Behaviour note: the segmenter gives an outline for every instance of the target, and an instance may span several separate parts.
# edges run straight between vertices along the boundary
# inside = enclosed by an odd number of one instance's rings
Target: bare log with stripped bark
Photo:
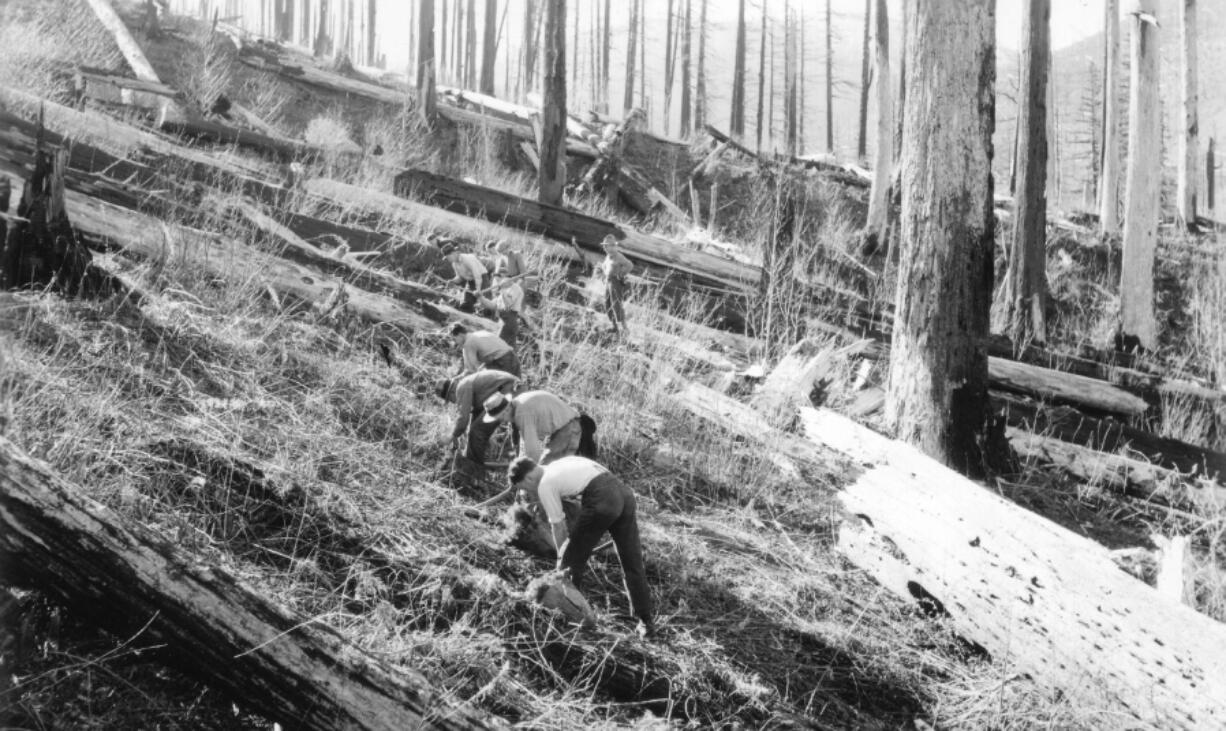
[[[947,614],[959,633],[1042,684],[1082,704],[1166,728],[1191,729],[1218,727],[1226,721],[1226,626],[1160,595],[1153,588],[1120,571],[1105,548],[1009,502],[903,444],[888,440],[842,417],[807,407],[800,410],[806,439],[775,430],[748,407],[709,389],[688,386],[672,398],[677,404],[710,423],[773,448],[792,459],[839,470],[850,479],[838,494],[850,516],[840,533],[839,549],[855,564],[907,601],[922,601],[929,609]]]
[[[281,723],[307,729],[502,728],[504,722],[444,701],[424,675],[385,663],[346,642],[337,632],[274,603],[219,566],[205,564],[139,525],[126,521],[83,495],[81,489],[55,477],[46,466],[29,458],[0,437],[0,556],[6,585],[33,586],[118,634],[127,635],[144,629],[148,636],[173,648],[186,670],[223,690],[240,705]]]

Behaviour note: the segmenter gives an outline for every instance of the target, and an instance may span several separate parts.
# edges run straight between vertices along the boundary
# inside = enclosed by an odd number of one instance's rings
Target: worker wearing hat
[[[608,531],[616,548],[632,613],[638,620],[637,630],[641,636],[653,636],[655,628],[650,594],[647,585],[637,517],[637,504],[634,492],[604,467],[592,460],[581,456],[567,456],[542,466],[529,457],[521,456],[513,461],[507,470],[511,490],[519,490],[530,502],[539,503],[550,522],[554,544],[559,557],[558,568],[566,573],[574,586],[581,589],[588,561],[604,533]],[[579,499],[581,505],[574,531],[568,535],[562,499]]]
[[[628,287],[628,277],[634,266],[622,252],[614,235],[606,235],[601,244],[606,254],[600,269],[606,283],[606,313],[616,333],[622,333],[625,329],[624,301]]]
[[[520,438],[520,454],[543,464],[579,452],[583,434],[582,417],[577,409],[550,392],[535,389],[512,397],[499,393],[492,394],[483,404],[485,412],[484,421],[491,423],[510,423],[518,430]]]
[[[455,403],[458,410],[451,435],[452,450],[458,445],[459,438],[467,432],[467,446],[465,457],[478,464],[484,464],[489,439],[498,426],[483,420],[485,401],[495,394],[512,395],[519,379],[511,373],[498,370],[480,370],[468,375],[442,379],[436,383],[436,395],[444,401]]]

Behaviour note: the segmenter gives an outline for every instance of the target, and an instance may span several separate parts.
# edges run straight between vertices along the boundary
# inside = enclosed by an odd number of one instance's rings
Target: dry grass
[[[639,493],[650,577],[669,641],[648,647],[652,661],[673,674],[678,697],[654,713],[600,691],[598,665],[562,670],[544,659],[556,635],[547,617],[527,614],[512,596],[546,566],[496,544],[493,526],[460,515],[468,499],[437,483],[436,464],[446,450],[447,409],[377,360],[375,346],[390,333],[286,308],[267,298],[257,267],[244,261],[220,279],[182,261],[157,270],[131,263],[127,273],[153,295],[141,309],[26,294],[0,295],[0,431],[125,517],[155,527],[203,559],[222,563],[315,621],[329,624],[382,659],[418,668],[444,691],[532,728],[656,727],[666,711],[703,725],[762,725],[794,715],[845,728],[906,727],[919,717],[942,728],[1118,728],[1124,721],[1092,708],[1076,707],[1017,675],[1006,660],[988,661],[970,652],[946,625],[901,604],[839,559],[831,545],[840,514],[832,496],[843,476],[783,470],[768,451],[706,426],[670,405],[668,379],[676,372],[711,383],[721,375],[680,345],[684,326],[659,314],[639,317],[632,325],[666,333],[662,338],[611,340],[602,319],[547,305],[525,378],[574,400],[598,420],[605,461]],[[123,663],[133,640],[83,631],[18,671],[17,722],[29,726],[130,725],[117,709],[141,706],[166,727],[223,724],[228,704],[182,678],[162,676],[159,662]],[[327,172],[346,182],[384,191],[398,166],[419,165],[527,195],[533,180],[500,165],[500,142],[486,133],[459,129],[447,155],[426,139],[408,111],[340,110],[325,100],[286,109],[284,88],[227,63],[224,51],[197,42],[203,56],[181,70],[204,95],[225,89],[288,132],[301,133],[312,119],[328,119],[369,150],[379,143],[384,155]],[[817,179],[802,180],[793,271],[822,288],[859,288],[859,301],[875,307],[893,297],[889,274],[855,278],[855,206]],[[1140,516],[1135,524],[1194,533],[1197,606],[1215,617],[1226,617],[1226,506],[1206,506],[1193,525]],[[1058,331],[1066,344],[1097,339],[1113,311],[1109,274],[1065,266],[1051,276],[1061,304]],[[716,227],[758,257],[768,233],[751,170],[724,171]],[[1223,363],[1223,270],[1202,269],[1189,294],[1198,345],[1190,369]],[[609,653],[628,651],[619,568],[607,555],[594,561],[589,597],[610,628],[584,641]],[[1053,477],[1034,463],[1018,479],[1035,501],[1120,523],[1121,501],[1088,484],[1053,499]],[[81,39],[73,52],[104,66],[101,43],[79,19],[60,28],[42,24],[21,53],[0,52],[0,70],[21,69],[28,58],[55,58],[64,36]],[[437,231],[482,242],[506,236],[498,227],[439,212],[375,220],[376,228],[413,241]],[[757,328],[773,336],[770,361],[806,330],[793,292],[769,291]],[[454,358],[429,337],[392,335],[425,383],[452,367]],[[522,237],[552,302],[568,292],[561,268],[545,260],[537,237]],[[327,207],[303,193],[292,207],[339,221],[368,221],[358,205]],[[1208,427],[1172,402],[1166,430],[1191,437]],[[253,241],[253,231],[203,212],[189,222]],[[845,403],[855,364],[847,361],[831,379],[829,403]],[[701,323],[711,314],[701,297],[673,304],[671,312]],[[250,485],[253,466],[263,475],[262,492],[239,507],[224,497]],[[657,312],[661,294],[653,285],[639,285],[630,298],[646,312]],[[33,91],[58,89],[50,75],[32,74]],[[88,694],[92,708],[59,700]],[[603,202],[588,202],[596,215],[614,215]],[[656,231],[677,236],[670,223]]]

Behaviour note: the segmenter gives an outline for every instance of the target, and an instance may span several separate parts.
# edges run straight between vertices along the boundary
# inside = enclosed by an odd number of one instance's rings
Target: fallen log
[[[393,88],[319,68],[311,58],[293,51],[282,45],[264,40],[251,43],[244,43],[238,53],[238,60],[250,67],[272,73],[291,83],[308,86],[321,91],[395,107],[404,107],[412,98],[414,92],[410,87]],[[520,121],[481,113],[448,104],[439,104],[438,113],[452,122],[507,131],[516,139],[536,141],[531,125]],[[566,142],[567,154],[589,160],[596,158],[596,150],[586,143],[568,137]]]
[[[839,548],[850,560],[907,601],[921,599],[949,614],[959,633],[983,646],[993,657],[1006,658],[1038,683],[1087,705],[1107,704],[1141,723],[1188,730],[1226,724],[1226,626],[1156,593],[1153,588],[1118,570],[1106,548],[1022,509],[903,444],[886,439],[846,419],[813,410],[801,410],[808,438],[871,466],[840,492],[839,497],[851,516],[840,529]]]
[[[1050,407],[1035,401],[1004,392],[992,391],[993,406],[1003,412],[1008,425],[1107,453],[1128,452],[1134,453],[1157,465],[1188,475],[1198,475],[1226,483],[1226,454],[1147,432],[1110,418],[1096,418],[1066,406]]]
[[[262,253],[239,241],[183,226],[166,224],[150,217],[70,192],[67,206],[77,228],[109,246],[153,262],[159,267],[183,264],[199,267],[227,279],[254,279],[275,293],[277,307],[300,306],[328,316],[347,312],[370,324],[392,326],[418,332],[434,331],[441,322],[429,317],[429,308],[411,309],[388,296],[373,294],[284,259]]]
[[[806,159],[778,154],[766,156],[758,154],[716,128],[708,124],[704,126],[704,130],[716,143],[725,144],[744,155],[758,161],[814,170],[843,184],[859,188],[868,188],[871,184],[871,177],[856,169],[820,160]]]
[[[1094,413],[1122,415],[1126,417],[1135,417],[1144,414],[1149,406],[1145,400],[1122,389],[1098,380],[990,356],[988,365],[989,383],[992,388],[1035,396],[1055,403],[1070,404]]]
[[[162,139],[105,117],[76,111],[48,102],[48,130],[43,134],[49,144],[70,149],[68,186],[133,210],[147,210],[152,206],[164,213],[190,217],[199,200],[199,190],[183,183],[184,171],[188,180],[218,187],[228,193],[239,192],[273,208],[284,209],[291,190],[220,158],[213,158],[200,151],[175,146]],[[343,244],[352,252],[386,251],[398,270],[405,273],[440,271],[445,267],[436,248],[370,228],[361,228],[295,212],[285,212],[282,219],[288,228],[308,242]],[[10,172],[33,164],[38,126],[24,117],[4,111],[5,90],[0,86],[0,162],[8,160]],[[314,190],[306,199],[307,204],[344,210],[351,206],[350,198],[334,199]],[[377,216],[370,219],[372,227],[380,224]],[[85,178],[73,174],[77,172],[96,175]],[[163,195],[153,195],[149,191],[161,191]],[[375,194],[363,190],[368,199]]]
[[[109,0],[86,0],[104,28],[111,34],[124,58],[138,79],[156,84],[160,83],[160,79],[140,47],[116,12]]]
[[[760,277],[760,268],[678,246],[665,240],[589,215],[513,195],[495,189],[468,183],[412,168],[397,175],[394,191],[397,196],[408,198],[416,196],[444,209],[544,235],[557,241],[568,242],[572,239],[583,249],[596,253],[601,252],[600,243],[606,235],[615,236],[628,257],[641,263],[673,270],[692,277],[695,282],[727,291],[742,293],[752,291]]]
[[[1006,436],[1019,459],[1027,463],[1034,461],[1057,468],[1085,485],[1101,487],[1113,492],[1160,505],[1184,509],[1193,505],[1216,506],[1226,505],[1226,488],[1189,479],[1178,471],[1126,456],[1101,452],[1088,447],[1032,433],[1016,427],[1007,427]]]
[[[504,722],[442,700],[430,681],[415,671],[387,664],[346,642],[336,631],[294,613],[259,594],[222,567],[204,564],[142,526],[126,521],[83,495],[82,490],[55,477],[46,466],[25,456],[7,440],[0,440],[0,547],[5,585],[35,586],[69,608],[124,636],[143,631],[151,638],[170,646],[185,669],[225,692],[242,706],[284,724],[308,729],[501,728]]]

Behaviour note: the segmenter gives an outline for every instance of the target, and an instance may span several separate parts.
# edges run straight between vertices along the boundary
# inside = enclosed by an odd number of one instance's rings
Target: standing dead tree
[[[1182,133],[1179,137],[1179,148],[1177,180],[1177,195],[1180,219],[1189,230],[1197,230],[1197,198],[1198,178],[1197,171],[1199,138],[1198,131],[1197,20],[1196,0],[1182,0],[1176,5],[1180,10],[1180,29],[1181,51],[1180,63],[1181,79],[1181,105],[1184,122]]]
[[[566,11],[565,0],[545,0],[544,103],[542,113],[539,153],[540,163],[538,171],[539,201],[559,206],[563,200],[563,190],[566,178],[565,166],[567,125],[566,51]]]
[[[1019,178],[1014,197],[1014,226],[1006,276],[1004,297],[1008,323],[1007,330],[1014,343],[1045,342],[1047,288],[1046,271],[1047,169],[1049,140],[1047,136],[1048,102],[1048,79],[1050,48],[1050,0],[1027,0],[1023,20],[1023,46],[1021,52],[1021,95],[1018,101],[1017,127],[1019,135],[1017,147]]]
[[[419,0],[418,31],[417,82],[417,107],[422,120],[428,127],[433,127],[437,116],[437,108],[434,35],[434,0]]]
[[[745,74],[746,48],[745,0],[739,0],[738,10],[731,98],[731,105],[729,133],[735,138],[740,139],[744,137]]]
[[[873,34],[875,66],[872,80],[876,85],[877,121],[875,158],[865,233],[865,250],[870,253],[881,250],[886,246],[889,221],[889,211],[894,149],[893,95],[890,82],[889,49],[889,20],[886,0],[876,0],[874,17]]]
[[[1103,107],[1103,145],[1102,149],[1101,180],[1099,187],[1099,216],[1101,233],[1112,236],[1119,234],[1120,107],[1119,92],[1121,67],[1120,58],[1120,39],[1119,0],[1105,0]]]
[[[1124,222],[1120,293],[1122,321],[1117,346],[1126,349],[1140,347],[1151,350],[1157,346],[1157,324],[1154,312],[1154,279],[1153,275],[1159,218],[1160,150],[1161,135],[1158,93],[1158,31],[1155,0],[1139,0],[1137,11],[1132,14],[1131,73],[1128,134],[1129,138],[1126,177],[1126,210]]]
[[[887,391],[886,420],[901,438],[937,460],[961,470],[981,470],[992,418],[987,396],[989,313],[993,279],[994,219],[992,205],[991,155],[994,114],[995,3],[991,0],[942,3],[908,0],[907,85],[902,163],[902,229],[895,326]]]

